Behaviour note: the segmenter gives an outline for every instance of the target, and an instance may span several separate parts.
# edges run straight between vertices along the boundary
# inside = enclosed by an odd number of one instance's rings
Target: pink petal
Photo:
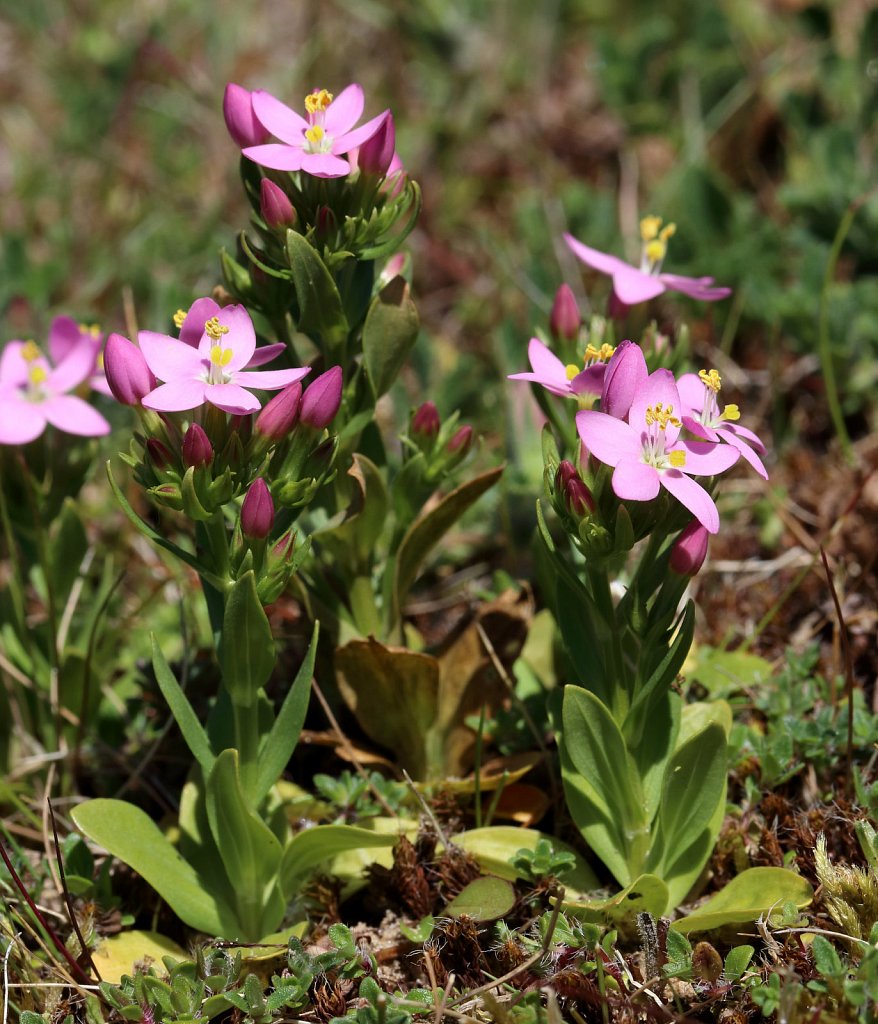
[[[720,437],[714,429],[703,424],[698,420],[689,415],[683,414],[682,421],[685,428],[698,437],[704,440],[716,443],[720,441]]]
[[[243,155],[257,164],[272,169],[290,171],[296,171],[301,169],[304,155],[303,146],[304,140],[300,139],[298,145],[268,144],[246,148],[241,151]]]
[[[56,395],[43,402],[41,407],[47,421],[58,429],[68,433],[84,436],[100,436],[110,433],[110,425],[102,415],[85,401],[75,395]]]
[[[629,268],[629,265],[619,258],[591,248],[580,242],[567,232],[563,236],[568,246],[578,258],[592,268],[604,274],[613,275],[618,271],[624,268]]]
[[[768,479],[768,473],[762,461],[757,454],[744,440],[727,430],[722,430],[721,432],[730,446],[734,447],[755,471],[766,480]]]
[[[271,361],[281,354],[287,349],[284,343],[277,343],[262,346],[256,349],[244,369],[248,369],[263,365]]]
[[[254,113],[263,126],[279,139],[292,145],[301,145],[303,132],[309,128],[309,123],[305,118],[264,90],[257,90],[251,93],[251,100]],[[243,153],[252,159],[256,159],[245,149]],[[261,149],[270,147],[250,147],[250,149]]]
[[[55,317],[50,326],[48,337],[48,348],[52,361],[56,364],[60,363],[71,350],[78,344],[81,334],[79,326],[72,318],[65,316]]]
[[[47,422],[40,405],[24,400],[16,388],[0,388],[0,443],[13,445],[26,444],[35,439],[44,431]]]
[[[700,413],[704,407],[705,393],[705,386],[696,373],[685,373],[677,381],[677,386],[680,397],[684,405],[694,413]]]
[[[587,367],[573,378],[569,383],[570,390],[576,395],[584,394],[601,395],[607,367],[604,362]]]
[[[89,379],[89,387],[94,391],[104,396],[112,398],[114,397],[104,372],[102,371]]]
[[[326,178],[345,177],[350,171],[350,164],[345,160],[330,153],[303,153],[301,167],[304,172],[316,177]]]
[[[677,470],[672,469],[662,471],[660,475],[660,482],[679,502],[693,514],[709,533],[714,534],[718,532],[720,523],[718,511],[714,502],[706,490],[683,473]]]
[[[144,397],[141,402],[144,407],[163,412],[187,411],[202,406],[205,401],[205,392],[209,386],[203,381],[192,378],[186,379],[176,379],[160,386]]]
[[[242,415],[257,411],[261,408],[259,400],[244,388],[234,383],[205,386],[205,399],[219,409],[234,415]]]
[[[759,454],[765,454],[766,447],[759,437],[752,431],[745,427],[733,422],[726,422],[719,428],[720,432],[733,434],[752,446]]]
[[[180,341],[169,336],[149,331],[140,331],[138,335],[138,343],[149,368],[158,379],[168,382],[181,378],[194,378],[205,372],[204,358],[199,351]],[[192,408],[192,405],[179,408]]]
[[[699,300],[712,301],[722,299],[731,294],[731,288],[713,286],[713,278],[709,277],[695,278],[663,273],[658,275],[659,279],[663,282],[667,288],[677,291]]]
[[[20,353],[25,343],[19,340],[9,341],[0,354],[0,383],[7,385],[22,385],[28,382],[28,364]]]
[[[643,385],[634,396],[628,418],[630,424],[639,434],[647,429],[646,414],[647,409],[660,403],[666,410],[670,407],[674,414],[680,416],[681,404],[674,377],[670,370],[662,368],[655,371],[647,377]],[[669,422],[664,432],[666,450],[675,443],[681,429]]]
[[[269,371],[254,371],[250,372],[242,371],[231,374],[232,382],[246,388],[265,390],[277,390],[302,379],[311,371],[309,367]]]
[[[613,273],[613,287],[619,300],[629,306],[635,305],[649,300],[664,292],[665,286],[658,276],[651,275],[629,265],[624,264]]]
[[[660,486],[659,473],[655,468],[637,460],[627,458],[620,461],[614,471],[612,479],[613,490],[617,497],[628,500],[647,501],[654,499],[659,493]]]
[[[534,374],[547,381],[552,381],[558,384],[568,384],[565,366],[557,355],[552,352],[544,343],[537,338],[531,338],[528,345],[528,357]]]
[[[256,348],[256,337],[251,318],[244,307],[239,304],[223,307],[216,315],[220,324],[229,329],[218,342],[211,338],[205,331],[199,343],[199,353],[203,359],[209,359],[211,349],[218,343],[223,349],[230,348],[233,353],[231,360],[222,368],[227,375],[243,368],[250,360]]]
[[[639,433],[626,422],[601,412],[590,410],[582,410],[576,414],[576,424],[579,435],[589,452],[604,463],[615,467],[622,459],[640,461],[642,449]]]
[[[559,382],[548,380],[540,374],[529,372],[521,372],[516,374],[508,375],[508,379],[526,381],[539,384],[551,393],[561,397],[575,397],[569,382],[565,381],[564,386]]]
[[[205,322],[219,313],[220,307],[211,297],[203,297],[194,301],[188,311],[179,332],[179,340],[192,347],[198,347],[205,330]]]
[[[50,371],[46,379],[46,387],[55,393],[63,393],[72,390],[88,378],[94,371],[102,339],[89,337],[82,337],[80,342],[71,349],[65,357],[54,369]]]
[[[347,153],[363,144],[379,130],[390,113],[389,108],[357,128],[335,138],[332,148],[334,153],[339,154]]]
[[[326,110],[324,116],[324,125],[326,132],[333,136],[338,136],[350,131],[359,119],[364,109],[364,97],[362,87],[357,84],[351,84],[335,97]]]
[[[681,468],[685,473],[702,476],[712,476],[727,471],[738,459],[738,450],[730,445],[712,444],[700,441],[684,441],[674,448],[685,452],[685,465]]]

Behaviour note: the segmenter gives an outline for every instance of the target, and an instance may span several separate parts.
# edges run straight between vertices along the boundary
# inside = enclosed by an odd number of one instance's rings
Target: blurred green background
[[[779,382],[772,399],[776,440],[803,432],[829,436],[816,360],[818,302],[833,238],[851,203],[860,203],[828,292],[829,334],[850,428],[857,434],[872,425],[878,339],[878,11],[866,0],[808,4],[795,0],[670,0],[659,5],[645,0],[341,0],[209,4],[196,0],[34,0],[26,4],[0,3],[0,302],[4,338],[42,335],[51,316],[63,312],[124,330],[123,300],[128,287],[139,326],[162,328],[171,312],[218,282],[216,252],[246,224],[247,207],[237,181],[238,154],[222,123],[221,103],[226,81],[268,90],[295,107],[313,86],[338,91],[351,80],[364,85],[369,116],[391,106],[404,165],[423,185],[424,213],[408,244],[414,257],[416,294],[428,338],[419,345],[414,371],[429,395],[487,423],[506,403],[500,375],[522,367],[532,326],[546,316],[555,288],[565,278],[602,313],[607,286],[587,278],[559,238],[565,228],[597,247],[634,256],[639,215],[652,211],[678,223],[665,270],[711,275],[736,289],[732,300],[711,306],[659,301],[655,313],[670,328],[681,311],[695,323],[695,346],[718,343],[744,367]]]

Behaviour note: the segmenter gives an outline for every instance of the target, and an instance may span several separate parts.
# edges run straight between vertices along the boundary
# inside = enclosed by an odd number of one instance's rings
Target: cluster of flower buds
[[[411,414],[407,443],[410,462],[412,454],[424,457],[419,462],[423,468],[423,478],[434,488],[461,464],[472,448],[474,439],[473,428],[469,425],[458,426],[458,415],[454,414],[442,423],[437,407],[432,401],[426,401]]]

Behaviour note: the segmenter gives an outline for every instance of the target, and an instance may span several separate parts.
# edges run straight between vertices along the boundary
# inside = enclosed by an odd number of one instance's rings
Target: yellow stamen
[[[229,327],[220,323],[216,315],[207,320],[205,324],[205,331],[212,340],[219,341],[223,335],[228,334],[230,329]]]
[[[566,379],[571,382],[581,371],[579,367],[574,364],[568,364],[565,369]]]
[[[721,388],[721,376],[715,368],[710,370],[701,370],[698,374],[699,378],[705,386],[715,393],[719,392]]]
[[[586,346],[585,357],[586,361],[597,361],[606,362],[613,354],[616,348],[606,343],[602,344],[599,349],[590,343]]]
[[[224,349],[218,344],[213,346],[210,351],[210,359],[213,364],[220,367],[226,367],[233,358],[233,350],[229,348]]]
[[[103,370],[105,365],[104,360],[104,352],[99,352],[97,358],[96,363],[96,367],[101,370]]]
[[[175,313],[173,317],[174,324],[179,330],[182,326],[185,320],[187,315],[186,311],[182,309],[178,309]]]
[[[91,324],[91,325],[80,323],[79,328],[81,333],[87,334],[96,339],[101,336],[101,330],[99,324]]]
[[[659,238],[664,241],[666,241],[675,234],[677,229],[675,223],[668,223],[661,231],[659,234]]]
[[[603,343],[601,347],[599,357],[601,361],[607,361],[611,358],[615,351],[615,347],[607,343]]]
[[[662,218],[654,215],[648,215],[641,219],[640,224],[640,229],[641,237],[644,242],[650,242],[658,236],[659,230],[662,223]]]
[[[661,262],[665,257],[667,250],[667,243],[659,237],[646,243],[645,248],[645,252],[647,259],[650,264],[656,264]]]
[[[739,407],[735,404],[730,404],[725,406],[720,418],[724,420],[733,421],[737,421],[740,417]]]
[[[21,349],[22,358],[29,363],[33,362],[41,356],[41,353],[39,348],[34,341],[30,340],[25,342]]]
[[[305,97],[305,106],[308,113],[324,112],[332,102],[335,97],[325,89],[319,89],[312,92]]]
[[[29,380],[33,385],[38,385],[44,382],[48,376],[45,367],[36,365],[31,367],[28,374]]]
[[[319,125],[314,125],[304,132],[306,139],[313,145],[319,145],[325,134],[324,129]]]
[[[665,408],[661,402],[646,408],[645,417],[647,426],[655,424],[664,431],[669,423],[675,427],[681,427],[681,420],[673,415],[673,406],[669,405]]]
[[[669,453],[669,461],[671,466],[678,469],[684,467],[686,460],[686,453],[681,450],[675,450]]]

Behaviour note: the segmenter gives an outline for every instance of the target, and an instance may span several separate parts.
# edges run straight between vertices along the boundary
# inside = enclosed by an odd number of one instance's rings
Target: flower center
[[[22,347],[20,351],[23,359],[28,364],[27,379],[24,389],[25,398],[36,403],[45,400],[45,391],[41,385],[45,382],[48,376],[48,367],[40,349],[33,341],[29,339]]]
[[[99,324],[86,324],[82,323],[78,325],[81,333],[88,335],[95,339],[101,338],[101,330]]]
[[[643,461],[657,469],[682,468],[685,464],[685,452],[681,450],[666,451],[666,429],[669,424],[677,428],[681,427],[681,420],[673,414],[673,406],[657,403],[645,409],[645,421],[647,429],[643,441]]]
[[[599,348],[589,343],[586,348],[584,356],[584,363],[583,370],[597,362],[606,362],[610,359],[616,348],[604,342]],[[568,364],[565,368],[565,373],[568,381],[572,381],[579,373],[584,372],[575,364]]]
[[[721,388],[721,376],[714,368],[709,371],[701,370],[698,375],[705,388],[705,395],[704,404],[699,417],[701,423],[707,426],[714,427],[725,421],[737,421],[740,417],[739,407],[735,404],[729,404],[720,412],[717,397]]]
[[[324,114],[334,99],[333,95],[325,89],[316,89],[305,97],[305,105],[308,116],[309,128],[305,130],[305,151],[311,153],[320,153],[331,152],[333,140],[332,136],[326,133],[324,125]]]
[[[214,344],[210,350],[210,362],[207,379],[207,383],[213,385],[218,384],[227,383],[229,378],[223,371],[225,367],[229,365],[234,355],[233,349],[229,348],[224,348],[219,344]]]
[[[662,263],[666,255],[668,239],[676,232],[676,225],[670,222],[662,228],[662,218],[654,215],[649,215],[640,220],[640,231],[642,243],[640,270],[645,273],[655,275],[660,272]]]

